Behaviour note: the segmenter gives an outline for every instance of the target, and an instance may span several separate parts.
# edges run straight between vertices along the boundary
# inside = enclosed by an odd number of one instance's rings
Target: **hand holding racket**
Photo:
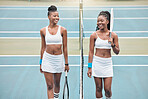
[[[65,76],[65,82],[63,92],[63,99],[69,99],[69,89],[67,76],[67,71],[66,69]]]
[[[113,42],[113,38],[111,36],[111,31],[110,33],[109,36],[110,34],[108,41],[109,44],[113,45],[114,43]]]
[[[69,66],[67,65],[65,65],[65,71],[68,72],[69,70]]]

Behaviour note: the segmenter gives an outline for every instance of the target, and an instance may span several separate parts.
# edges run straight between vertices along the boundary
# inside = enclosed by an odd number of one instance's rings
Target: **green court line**
[[[39,55],[40,53],[41,40],[39,39],[14,39],[8,38],[6,39],[0,39],[0,44],[1,46],[0,51],[0,55]],[[144,38],[129,38],[123,39],[125,38],[121,38],[119,39],[120,49],[120,55],[148,55],[148,38],[142,39]],[[77,38],[68,38],[68,51],[69,55],[80,55],[79,48],[79,39]],[[88,55],[89,47],[89,38],[84,38],[84,55]],[[112,53],[114,56],[113,52]]]

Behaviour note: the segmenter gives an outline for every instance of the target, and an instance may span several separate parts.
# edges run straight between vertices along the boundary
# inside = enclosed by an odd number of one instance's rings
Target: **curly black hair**
[[[57,11],[57,7],[53,5],[52,4],[49,8],[48,6],[48,17],[50,13],[50,12],[54,12]]]

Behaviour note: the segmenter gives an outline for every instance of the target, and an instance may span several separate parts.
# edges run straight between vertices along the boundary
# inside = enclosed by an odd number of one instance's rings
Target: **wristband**
[[[40,66],[42,63],[42,59],[40,59]]]
[[[92,63],[88,63],[88,68],[92,68]]]
[[[67,66],[70,64],[65,64]]]

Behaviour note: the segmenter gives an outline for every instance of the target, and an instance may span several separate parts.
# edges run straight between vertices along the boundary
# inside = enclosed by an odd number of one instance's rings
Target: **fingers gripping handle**
[[[111,39],[111,32],[109,32],[109,36]],[[111,44],[111,42],[107,42],[110,44]]]

